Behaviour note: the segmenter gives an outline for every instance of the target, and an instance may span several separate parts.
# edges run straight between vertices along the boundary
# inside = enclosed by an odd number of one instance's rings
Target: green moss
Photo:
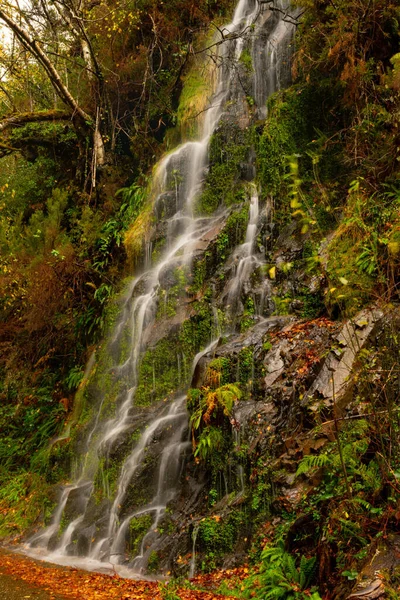
[[[214,321],[211,298],[205,298],[201,301],[194,303],[193,308],[196,312],[192,317],[183,323],[179,336],[180,345],[184,354],[190,356],[192,361],[196,353],[206,346],[214,336]]]
[[[245,524],[245,514],[238,512],[232,512],[230,516],[226,518],[222,518],[219,516],[205,518],[200,521],[197,539],[198,549],[202,556],[201,569],[204,572],[210,572],[223,561],[224,555],[228,554],[233,552],[241,529]]]
[[[234,212],[230,215],[224,228],[218,236],[216,240],[216,250],[218,263],[224,262],[228,257],[228,256],[233,249],[244,241],[246,229],[248,221],[249,212],[247,206],[243,206],[242,209]]]
[[[241,54],[239,59],[240,63],[242,63],[245,69],[249,74],[253,72],[253,63],[251,54],[249,50],[248,49],[244,49]]]
[[[254,351],[253,347],[245,347],[239,352],[238,359],[238,365],[239,379],[240,383],[245,385],[249,383],[253,379],[254,373]]]
[[[104,498],[113,498],[115,494],[119,475],[121,467],[122,459],[119,461],[115,459],[101,457],[99,461],[98,467],[94,481],[94,491],[96,502],[100,502]]]
[[[253,297],[248,296],[245,301],[244,306],[243,314],[240,321],[240,332],[244,332],[252,326],[254,325],[255,306]]]
[[[188,270],[186,266],[182,266],[175,269],[173,275],[176,283],[166,290],[162,289],[159,292],[159,299],[156,317],[156,319],[169,318],[173,317],[176,313],[180,299],[186,294],[186,288],[188,280]]]
[[[211,305],[205,300],[194,303],[193,307],[195,314],[189,319],[183,322],[178,332],[160,340],[155,346],[149,348],[145,353],[140,363],[138,384],[135,401],[137,405],[145,406],[164,399],[188,385],[191,373],[191,366],[196,353],[206,346],[212,338],[212,332],[214,324]]]
[[[245,183],[240,181],[241,175],[241,163],[246,161],[252,142],[252,130],[241,130],[238,126],[230,124],[223,124],[220,130],[213,135],[210,142],[210,168],[203,192],[197,202],[196,209],[197,214],[211,214],[222,204],[228,206],[243,201],[245,197]]]
[[[160,259],[161,255],[165,248],[166,244],[166,238],[159,238],[154,244],[152,249],[151,258],[152,263],[154,264]]]
[[[130,522],[129,527],[129,543],[131,555],[133,557],[137,555],[140,548],[140,544],[144,536],[151,526],[153,521],[151,515],[147,514],[134,517]]]
[[[139,369],[139,375],[135,401],[138,406],[144,406],[166,398],[182,386],[184,382],[183,372],[180,368],[180,362],[182,359],[180,349],[177,343],[177,336],[171,337],[173,338],[160,340],[155,346],[148,349],[143,356]]]
[[[355,238],[349,231],[341,230],[334,238],[328,248],[328,257],[327,269],[329,284],[329,291],[326,300],[328,308],[332,311],[338,310],[348,317],[354,315],[363,306],[369,301],[376,282],[376,278],[359,268],[358,263],[359,258],[362,251],[362,240]]]
[[[220,376],[220,385],[224,385],[231,382],[230,372],[231,370],[231,360],[227,357],[220,357],[211,361],[208,366],[209,369],[217,372]]]
[[[156,551],[152,551],[149,556],[147,569],[149,573],[156,573],[159,569],[159,561],[160,561],[158,553]]]
[[[209,63],[205,64],[203,60],[195,60],[192,65],[190,70],[184,78],[182,91],[180,96],[179,105],[177,112],[177,123],[184,138],[194,138],[198,132],[199,115],[202,115],[205,108],[212,93],[212,76],[213,66]]]
[[[192,284],[189,289],[190,293],[195,294],[204,287],[205,282],[212,277],[215,272],[229,257],[233,249],[244,242],[249,214],[248,206],[244,205],[233,212],[228,218],[224,227],[208,250],[207,250],[202,258],[195,261],[192,270]]]
[[[206,253],[204,257],[194,261],[193,268],[191,292],[195,293],[200,290],[203,286],[206,279],[207,271],[207,259],[210,255],[210,253]]]

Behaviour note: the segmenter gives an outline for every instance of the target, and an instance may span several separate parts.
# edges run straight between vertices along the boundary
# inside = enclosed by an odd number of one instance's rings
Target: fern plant
[[[303,457],[299,464],[298,468],[296,472],[296,477],[302,474],[306,474],[314,468],[319,468],[327,466],[332,464],[332,458],[326,454],[320,454],[318,455],[307,455]]]
[[[188,395],[188,407],[192,414],[190,418],[194,455],[204,461],[216,464],[222,463],[222,457],[228,441],[231,437],[231,427],[230,420],[235,402],[241,398],[241,392],[237,384],[226,384],[214,389],[209,386],[198,389],[190,389]],[[214,370],[211,377],[217,385],[221,378],[213,377]],[[209,376],[208,382],[212,383]]]
[[[233,408],[234,402],[241,398],[241,392],[237,385],[233,384],[226,384],[214,390],[209,387],[203,387],[200,393],[195,394],[196,390],[189,391],[189,400],[193,401],[193,397],[196,396],[197,406],[191,416],[191,424],[193,430],[198,430],[203,425],[207,426],[212,422],[216,422],[221,413],[226,417],[230,417]]]
[[[316,557],[307,558],[302,556],[297,567],[295,557],[285,551],[282,546],[267,546],[263,551],[261,555],[262,560],[260,574],[249,579],[246,586],[247,596],[264,600],[320,600],[320,596],[315,587],[309,588],[312,582],[316,571]]]
[[[213,427],[206,427],[201,433],[198,439],[196,448],[194,452],[194,456],[197,457],[198,456],[204,461],[210,460],[212,463],[213,452],[220,450],[222,448],[224,441],[223,434],[220,429]]]

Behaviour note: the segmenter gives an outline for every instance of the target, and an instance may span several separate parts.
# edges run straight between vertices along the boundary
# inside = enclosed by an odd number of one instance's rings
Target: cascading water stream
[[[259,216],[259,200],[256,186],[252,183],[252,192],[250,200],[249,220],[246,232],[245,242],[235,250],[233,259],[235,263],[235,274],[228,284],[227,299],[228,308],[232,321],[234,322],[239,310],[241,292],[244,284],[248,279],[252,271],[262,263],[254,252],[254,247]]]
[[[227,102],[234,103],[240,92],[236,74],[238,62],[246,44],[250,46],[254,63],[254,87],[257,106],[261,112],[269,94],[276,90],[280,80],[279,67],[283,60],[279,50],[292,37],[292,31],[274,15],[269,15],[268,36],[269,50],[265,49],[264,30],[265,12],[256,0],[239,0],[232,22],[223,28],[224,35],[229,39],[220,46],[220,76],[204,120],[200,141],[188,141],[160,162],[155,178],[157,190],[156,208],[173,184],[174,194],[172,212],[166,222],[167,239],[164,254],[160,260],[132,281],[127,292],[121,315],[108,343],[110,351],[121,346],[123,338],[129,330],[129,351],[125,358],[110,368],[110,378],[118,390],[115,416],[107,419],[100,418],[108,395],[104,389],[98,404],[98,413],[86,439],[85,449],[75,483],[63,489],[58,506],[48,527],[31,538],[29,552],[36,552],[36,548],[47,548],[46,559],[97,569],[106,562],[116,565],[124,561],[126,540],[132,518],[144,516],[151,516],[151,524],[142,539],[136,556],[129,561],[129,575],[144,573],[150,554],[157,546],[159,536],[158,527],[168,505],[178,493],[184,454],[188,449],[188,419],[183,392],[159,409],[157,414],[144,413],[140,436],[123,462],[109,506],[88,531],[89,546],[77,552],[74,544],[84,523],[89,521],[96,474],[100,463],[100,455],[108,459],[121,438],[130,433],[135,416],[134,403],[139,383],[138,378],[140,362],[146,349],[146,332],[154,325],[163,275],[173,266],[179,267],[190,266],[193,253],[202,239],[208,235],[225,216],[222,211],[210,217],[195,217],[194,205],[202,184],[208,160],[209,141],[224,111]],[[242,288],[254,269],[261,264],[254,251],[259,217],[259,201],[256,185],[252,183],[248,223],[245,242],[237,248],[231,261],[234,273],[224,293],[233,323],[238,315]],[[147,456],[155,440],[169,437],[157,458],[157,478],[153,497],[139,508],[124,512],[123,506],[129,490],[138,473],[145,468]],[[64,529],[62,525],[68,501],[75,497],[77,508]],[[212,350],[216,344],[215,340],[193,360],[193,372],[201,357]],[[274,74],[264,73],[267,84],[261,84],[263,69],[267,63]],[[215,315],[215,338],[220,334],[219,316]],[[78,562],[77,554],[84,555]]]

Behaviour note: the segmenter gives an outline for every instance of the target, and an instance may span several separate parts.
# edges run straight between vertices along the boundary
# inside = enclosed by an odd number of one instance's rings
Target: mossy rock
[[[242,178],[243,165],[249,158],[253,134],[251,129],[242,129],[233,123],[223,122],[211,138],[209,152],[210,166],[203,191],[196,203],[196,213],[201,214],[211,214],[221,205],[230,206],[245,199],[246,191],[245,182]]]

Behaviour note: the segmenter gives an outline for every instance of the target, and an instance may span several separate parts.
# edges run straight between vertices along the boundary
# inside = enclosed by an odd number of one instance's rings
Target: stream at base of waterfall
[[[173,207],[168,208],[166,249],[160,259],[132,280],[126,293],[119,320],[106,343],[111,356],[129,331],[129,351],[124,360],[110,367],[110,375],[118,391],[116,413],[111,419],[100,418],[107,396],[105,391],[98,403],[98,411],[87,434],[73,482],[64,486],[49,525],[30,539],[25,551],[29,555],[63,565],[71,565],[91,570],[117,572],[122,576],[143,579],[152,553],[158,549],[163,538],[159,525],[171,502],[178,494],[185,464],[185,457],[191,449],[185,393],[179,394],[153,411],[135,413],[134,401],[138,385],[138,373],[141,359],[146,349],[146,331],[155,324],[161,277],[172,266],[189,268],[198,243],[226,218],[226,212],[221,209],[211,216],[195,216],[195,203],[203,184],[208,164],[208,151],[210,139],[227,110],[227,106],[237,104],[243,94],[236,68],[244,47],[250,48],[253,63],[252,86],[258,119],[266,117],[266,98],[290,80],[288,69],[293,27],[282,19],[279,12],[272,12],[255,0],[239,0],[232,21],[222,29],[227,41],[219,46],[217,84],[204,117],[199,140],[186,142],[159,162],[154,179],[153,190],[155,206],[164,197],[174,173],[181,174],[174,190]],[[253,181],[249,186],[249,216],[245,242],[233,251],[231,261],[235,266],[223,294],[230,316],[230,327],[235,327],[240,311],[240,296],[242,288],[263,260],[254,249],[260,215],[257,186]],[[130,451],[124,460],[108,505],[96,522],[90,524],[91,499],[101,456],[107,457],[120,437],[130,432],[135,419],[140,419],[141,435],[133,441]],[[137,473],[146,468],[147,450],[156,443],[160,444],[152,474],[154,481],[152,498],[133,510],[124,504],[130,487]],[[127,557],[125,553],[126,540],[132,518],[148,517],[148,526],[134,554]],[[214,339],[195,356],[192,366],[193,374],[200,359],[217,345],[221,329],[216,322]],[[196,525],[193,529],[193,553],[190,569],[191,577],[195,572]],[[238,468],[238,493],[244,492],[243,472]],[[86,544],[75,543],[84,529]],[[65,512],[72,499],[74,503],[74,514]],[[89,370],[95,367],[93,359]],[[281,1],[282,9],[288,5]]]

